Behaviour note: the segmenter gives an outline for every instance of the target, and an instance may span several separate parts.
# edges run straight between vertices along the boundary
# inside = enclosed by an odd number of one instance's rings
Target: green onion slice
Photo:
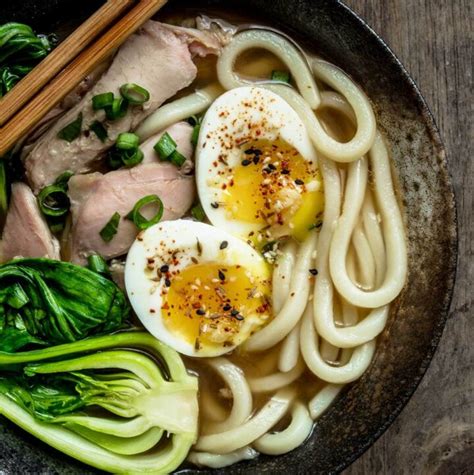
[[[128,83],[121,86],[120,91],[123,98],[127,100],[130,104],[135,105],[140,105],[146,102],[150,99],[150,94],[147,90],[140,86],[132,83]]]
[[[121,98],[117,98],[113,100],[112,105],[105,108],[106,114],[107,119],[111,120],[115,120],[121,118],[125,116],[128,108],[128,100]]]
[[[163,215],[164,209],[163,203],[160,198],[156,195],[149,195],[142,198],[137,202],[132,210],[126,217],[134,222],[135,225],[138,229],[143,230],[148,228],[153,225],[158,223],[161,219]],[[155,202],[158,206],[158,210],[156,214],[149,220],[143,216],[140,212],[141,208],[151,204]]]
[[[92,106],[95,111],[103,109],[112,105],[114,101],[114,94],[111,92],[107,92],[105,93],[99,94],[93,97],[92,100]]]
[[[195,147],[197,146],[201,125],[202,124],[198,123],[194,126],[192,133],[191,140],[192,145]]]
[[[154,149],[157,153],[161,161],[168,160],[171,155],[176,149],[177,144],[166,131],[161,137],[157,143],[155,144]]]
[[[123,164],[127,167],[132,167],[137,165],[143,161],[144,157],[144,155],[142,151],[138,148],[134,150],[128,150],[122,151],[121,155],[121,160]]]
[[[181,153],[176,150],[170,155],[169,159],[175,166],[180,167],[183,165],[186,160],[186,156],[185,158]]]
[[[287,71],[283,71],[273,70],[271,74],[271,80],[288,83],[290,83],[291,78],[291,74]]]
[[[110,271],[107,263],[103,257],[101,255],[97,254],[93,254],[89,256],[88,257],[88,268],[96,273],[108,276],[110,275]]]
[[[78,116],[74,121],[67,125],[57,133],[58,138],[62,139],[70,143],[71,142],[78,138],[81,132],[82,126],[83,116],[80,112]]]
[[[108,133],[106,128],[105,127],[101,122],[97,121],[95,121],[90,125],[90,129],[98,138],[101,142],[105,142],[108,137]]]
[[[60,185],[51,185],[42,189],[38,196],[38,202],[40,209],[44,215],[56,217],[65,215],[69,210],[70,206],[70,202],[66,192],[64,186]]]
[[[9,185],[7,177],[6,168],[5,157],[0,158],[0,221],[2,221],[6,216],[8,209],[8,201]]]
[[[137,150],[139,143],[139,138],[137,134],[131,133],[120,133],[117,138],[116,143],[116,148],[120,150]]]
[[[197,203],[191,210],[191,215],[198,221],[205,221],[206,217],[206,215],[202,206],[201,203]]]
[[[64,188],[63,189],[67,190],[68,188],[68,184],[69,180],[74,174],[74,172],[67,170],[57,177],[54,183],[54,185],[60,186]]]
[[[120,220],[121,215],[117,212],[115,212],[105,226],[101,230],[99,233],[104,242],[110,242],[118,231],[118,227]]]

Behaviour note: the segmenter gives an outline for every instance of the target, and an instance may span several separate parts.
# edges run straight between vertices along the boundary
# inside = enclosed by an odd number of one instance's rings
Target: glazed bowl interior
[[[388,141],[407,227],[409,271],[405,289],[392,307],[389,323],[380,337],[376,354],[368,371],[356,382],[347,387],[331,407],[317,423],[310,439],[298,449],[279,457],[264,456],[223,469],[221,473],[284,473],[297,469],[298,473],[337,472],[347,466],[374,442],[395,418],[416,388],[428,365],[443,330],[453,288],[457,249],[455,205],[443,147],[431,115],[415,85],[402,66],[379,37],[348,8],[336,1],[286,0],[259,0],[247,1],[210,0],[193,2],[193,9],[187,12],[228,15],[243,10],[257,21],[269,23],[293,36],[304,45],[344,69],[361,85],[373,103],[379,127]],[[67,458],[2,420],[0,436],[2,449],[0,467],[5,473],[28,473],[35,466],[34,473],[96,473],[91,469]],[[65,0],[18,0],[3,7],[0,13],[0,23],[15,20],[29,23],[40,31],[56,31],[61,38],[99,5],[100,1],[80,2]],[[159,16],[167,15],[182,6],[184,2],[172,1]]]

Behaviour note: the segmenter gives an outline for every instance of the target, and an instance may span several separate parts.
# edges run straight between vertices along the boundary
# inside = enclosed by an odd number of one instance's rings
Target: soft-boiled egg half
[[[226,232],[210,225],[189,220],[177,220],[157,224],[140,233],[128,253],[125,271],[125,282],[127,293],[134,311],[150,333],[182,354],[203,357],[217,356],[228,352],[245,341],[251,334],[265,325],[271,318],[270,296],[271,292],[271,274],[267,263],[250,245]]]
[[[196,151],[196,175],[199,197],[207,216],[212,224],[242,238],[261,241],[284,236],[293,236],[300,240],[305,238],[309,230],[314,226],[323,210],[324,200],[322,181],[317,162],[317,156],[304,124],[291,106],[275,93],[260,87],[240,87],[228,91],[215,100],[203,118]]]

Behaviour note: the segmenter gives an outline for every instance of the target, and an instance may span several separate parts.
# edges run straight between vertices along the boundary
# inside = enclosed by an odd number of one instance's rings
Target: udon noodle
[[[217,83],[165,105],[143,124],[138,131],[145,138],[172,122],[205,110],[222,91],[253,84],[273,91],[290,104],[303,121],[318,155],[324,184],[325,208],[320,224],[301,244],[291,240],[281,247],[273,273],[273,309],[276,315],[269,324],[250,338],[243,350],[227,356],[189,363],[201,376],[201,434],[188,460],[217,468],[256,456],[257,452],[274,455],[285,453],[299,446],[310,434],[315,420],[327,409],[345,385],[361,377],[372,361],[376,347],[376,339],[387,323],[391,303],[401,291],[405,281],[407,265],[404,225],[394,186],[387,147],[377,127],[371,104],[359,86],[337,66],[305,53],[287,37],[270,30],[252,29],[238,32],[224,49],[217,62]],[[294,77],[296,89],[273,81],[253,80],[236,72],[236,63],[239,56],[255,48],[276,55]],[[314,280],[307,279],[308,268],[318,269]]]

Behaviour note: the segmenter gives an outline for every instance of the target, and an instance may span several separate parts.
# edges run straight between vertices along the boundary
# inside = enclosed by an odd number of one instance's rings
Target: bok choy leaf
[[[0,351],[16,351],[30,344],[47,346],[80,340],[92,334],[109,333],[122,327],[130,312],[129,306],[123,293],[113,282],[103,276],[88,269],[65,262],[46,259],[19,259],[0,266]]]
[[[197,399],[197,378],[188,374],[179,354],[146,333],[140,332],[125,332],[112,335],[97,337],[44,349],[15,353],[0,352],[0,413],[33,435],[74,458],[100,469],[115,473],[148,473],[159,474],[170,473],[182,463],[197,437],[198,406]]]

